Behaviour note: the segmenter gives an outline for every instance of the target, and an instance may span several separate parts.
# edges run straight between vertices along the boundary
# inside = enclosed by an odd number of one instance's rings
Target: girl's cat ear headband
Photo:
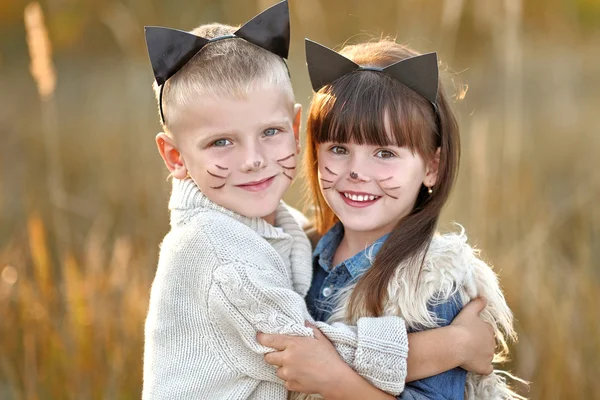
[[[165,122],[162,105],[162,95],[164,83],[176,73],[204,47],[209,43],[224,39],[235,38],[241,38],[253,44],[284,58],[288,58],[290,37],[290,29],[288,1],[284,0],[259,14],[253,18],[232,34],[209,39],[203,38],[187,32],[169,28],[153,26],[144,27],[147,47],[156,82],[160,87],[159,106],[161,121]]]
[[[437,53],[433,52],[405,59],[383,68],[366,66],[360,66],[342,55],[326,47],[308,39],[305,39],[307,65],[313,89],[315,93],[323,87],[348,74],[355,71],[375,71],[384,73],[405,85],[421,95],[431,102],[437,115],[438,113],[437,104],[438,78],[439,74],[438,69]]]

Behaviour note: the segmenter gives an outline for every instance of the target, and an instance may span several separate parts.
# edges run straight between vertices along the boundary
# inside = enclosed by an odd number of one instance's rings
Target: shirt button
[[[325,297],[327,297],[331,295],[333,290],[332,289],[331,287],[327,287],[323,289],[322,294]]]

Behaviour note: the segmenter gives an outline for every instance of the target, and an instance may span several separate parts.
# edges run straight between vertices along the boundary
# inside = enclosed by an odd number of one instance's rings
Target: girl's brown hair
[[[410,214],[397,223],[374,260],[373,266],[361,277],[352,293],[347,310],[349,319],[367,315],[381,316],[387,296],[387,286],[399,265],[412,267],[404,272],[413,288],[418,284],[423,257],[434,234],[441,211],[449,196],[457,174],[460,155],[459,131],[456,119],[440,85],[437,98],[437,116],[432,104],[426,99],[396,80],[381,72],[363,70],[351,73],[322,88],[314,96],[310,106],[307,124],[307,147],[304,157],[304,168],[310,199],[315,213],[316,227],[321,235],[337,222],[336,216],[326,203],[319,187],[317,157],[318,144],[327,142],[406,146],[421,155],[426,161],[434,158],[438,147],[440,151],[438,177],[433,193],[429,194],[426,187],[422,186],[414,207]],[[386,39],[380,41],[347,46],[339,53],[361,66],[384,67],[396,62],[420,54],[402,45]],[[390,135],[394,141],[390,144]]]

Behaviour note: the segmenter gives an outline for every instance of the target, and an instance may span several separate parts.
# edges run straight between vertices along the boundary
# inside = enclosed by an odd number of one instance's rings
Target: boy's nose
[[[267,166],[267,161],[265,157],[261,153],[257,151],[248,151],[246,155],[245,160],[242,166],[242,171],[246,172],[255,171],[259,170]]]

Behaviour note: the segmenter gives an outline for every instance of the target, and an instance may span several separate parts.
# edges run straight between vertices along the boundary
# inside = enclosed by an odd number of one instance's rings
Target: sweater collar
[[[174,178],[172,180],[172,191],[169,203],[169,208],[171,212],[171,225],[177,225],[191,217],[190,212],[201,210],[212,210],[229,216],[246,225],[255,231],[262,237],[266,239],[279,239],[284,238],[289,231],[298,229],[297,225],[287,209],[285,204],[282,200],[277,208],[276,213],[275,223],[278,227],[271,225],[262,218],[256,217],[247,217],[230,210],[215,203],[206,197],[191,178],[181,180]]]

